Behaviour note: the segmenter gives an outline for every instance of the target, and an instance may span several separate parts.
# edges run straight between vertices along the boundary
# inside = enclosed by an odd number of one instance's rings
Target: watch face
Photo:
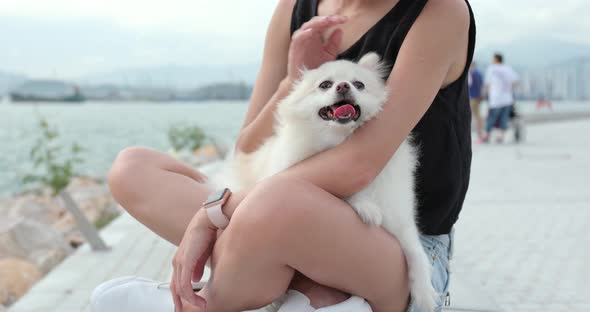
[[[224,198],[223,197],[228,190],[227,188],[225,189],[217,190],[210,194],[208,198],[204,204],[206,205],[212,203],[219,201]]]

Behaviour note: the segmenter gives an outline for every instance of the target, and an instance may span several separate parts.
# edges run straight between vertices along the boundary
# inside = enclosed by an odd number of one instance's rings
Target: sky
[[[118,69],[168,65],[192,66],[206,64],[254,64],[260,61],[266,28],[278,0],[169,0],[165,1],[139,0],[1,0],[0,5],[0,71],[21,73],[34,77],[56,77],[76,78],[89,74],[113,71]],[[471,0],[478,24],[478,48],[509,44],[523,38],[530,38],[543,40],[556,39],[590,45],[590,23],[586,18],[590,8],[590,0],[579,0]]]
[[[558,39],[576,43],[590,44],[590,21],[587,17],[590,9],[590,0],[564,0],[560,1],[550,0],[472,0],[471,3],[475,13],[478,26],[478,39],[482,46],[487,46],[509,42],[521,38]]]

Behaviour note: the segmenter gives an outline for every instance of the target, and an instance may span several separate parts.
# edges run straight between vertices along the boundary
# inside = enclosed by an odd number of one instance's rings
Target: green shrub
[[[81,146],[74,142],[67,151],[63,147],[59,145],[56,140],[60,136],[55,128],[50,125],[44,117],[40,116],[39,122],[39,126],[41,133],[30,152],[30,156],[36,173],[26,175],[23,179],[23,183],[27,184],[32,183],[39,183],[51,189],[54,196],[58,194],[67,187],[73,177],[75,176],[74,165],[84,162],[80,155],[83,150]]]
[[[184,150],[193,151],[203,146],[207,140],[207,137],[204,132],[201,128],[197,126],[185,125],[176,125],[170,127],[168,131],[168,138],[170,143],[174,150],[179,151]]]

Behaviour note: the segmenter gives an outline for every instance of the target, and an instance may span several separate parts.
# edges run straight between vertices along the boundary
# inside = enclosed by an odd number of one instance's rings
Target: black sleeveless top
[[[469,183],[472,152],[471,147],[471,115],[467,82],[468,69],[473,57],[475,42],[475,23],[473,13],[470,6],[470,21],[468,55],[464,71],[460,78],[445,88],[440,90],[428,110],[412,131],[415,142],[419,150],[419,164],[416,171],[417,221],[423,234],[434,235],[448,234],[457,220],[462,207]],[[367,52],[377,52],[392,69],[405,37],[426,4],[428,0],[399,0],[395,7],[390,11],[348,49],[338,56],[338,58],[356,61]],[[301,25],[317,15],[318,0],[297,0],[292,16],[291,25],[291,33],[298,29]]]

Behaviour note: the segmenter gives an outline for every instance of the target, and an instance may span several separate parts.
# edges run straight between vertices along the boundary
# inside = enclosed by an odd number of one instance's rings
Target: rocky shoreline
[[[86,241],[78,229],[73,217],[66,209],[61,197],[53,197],[49,189],[39,189],[18,194],[8,198],[0,198],[0,312],[2,312],[26,293],[32,286]],[[73,179],[66,189],[91,224],[100,229],[122,213],[122,209],[111,195],[104,178],[77,177]],[[170,153],[175,157],[194,167],[219,159],[224,152],[214,146],[206,146],[193,153]]]
[[[73,218],[66,210],[60,198],[51,196],[50,190],[37,190],[16,195],[10,198],[0,199],[0,305],[9,306],[17,300],[37,281],[50,271],[84,242]],[[97,226],[103,225],[120,214],[121,209],[110,194],[104,179],[97,179],[78,177],[71,182],[67,190],[91,223]]]

